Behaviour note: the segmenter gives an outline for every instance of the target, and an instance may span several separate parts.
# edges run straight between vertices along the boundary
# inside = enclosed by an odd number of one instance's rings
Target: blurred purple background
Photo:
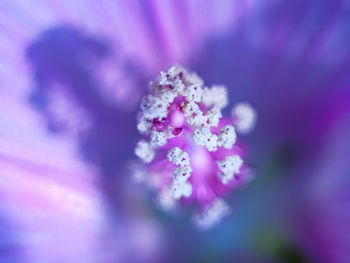
[[[127,1],[105,0],[49,1],[1,0],[0,5],[0,263],[35,263],[192,262],[293,262],[350,263],[350,3],[344,0],[274,1],[252,0]],[[255,131],[242,139],[249,150],[248,161],[257,173],[253,183],[233,192],[228,198],[234,212],[219,225],[206,232],[200,232],[191,223],[190,214],[171,215],[162,211],[156,206],[151,192],[132,181],[127,163],[134,158],[133,150],[139,138],[136,128],[136,114],[141,96],[147,92],[148,83],[161,71],[176,63],[198,72],[207,84],[223,84],[228,87],[231,105],[225,110],[228,115],[233,103],[249,101],[258,111],[258,122]]]

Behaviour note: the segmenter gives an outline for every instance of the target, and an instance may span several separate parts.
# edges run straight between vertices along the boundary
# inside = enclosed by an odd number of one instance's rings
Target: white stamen
[[[142,109],[144,115],[148,120],[157,119],[161,120],[161,119],[166,117],[168,113],[167,107],[168,109],[169,104],[168,102],[163,100],[159,97],[153,96],[154,95],[150,95],[145,97],[144,97],[141,103],[141,111]]]
[[[169,78],[168,80],[167,73],[162,71],[161,71],[159,76],[157,80],[158,84],[161,85],[171,85],[172,83],[172,82]]]
[[[182,197],[189,197],[192,193],[192,185],[188,182],[173,182],[172,186],[171,187],[172,196],[176,199],[180,199]]]
[[[228,149],[232,148],[236,141],[236,135],[234,127],[231,125],[225,125],[221,130],[220,135],[219,133],[218,145]]]
[[[194,223],[202,230],[207,230],[220,222],[223,218],[229,214],[230,214],[230,208],[223,200],[219,199],[215,201],[206,208],[202,213],[198,214],[195,215],[193,219]]]
[[[246,134],[250,132],[254,127],[256,123],[256,120],[257,116],[256,112],[250,104],[246,103],[238,103],[232,110],[232,117],[234,118],[235,124],[237,131],[243,134]]]
[[[153,130],[151,134],[151,139],[150,143],[153,148],[157,148],[165,145],[167,141],[167,136],[165,132],[161,132],[159,131]]]
[[[205,116],[207,119],[207,123],[206,123],[209,127],[216,126],[214,127],[218,126],[219,122],[222,117],[221,111],[219,107],[215,106],[207,112]]]
[[[191,175],[192,169],[190,166],[179,166],[174,170],[173,175],[174,182],[186,182]]]
[[[226,156],[224,160],[222,161],[217,161],[218,166],[222,173],[218,175],[223,184],[227,184],[229,181],[233,179],[235,174],[238,174],[241,167],[243,163],[243,161],[239,155],[232,155],[230,156]]]
[[[137,125],[137,127],[138,131],[142,134],[148,134],[152,125],[152,122],[151,122],[144,117],[145,116],[142,116],[139,121]]]
[[[204,117],[203,112],[202,112],[197,104],[193,102],[188,102],[183,108],[185,115],[187,123],[191,125],[192,126],[201,126],[206,123],[206,118]]]
[[[188,73],[185,75],[185,79],[186,83],[191,84],[196,84],[202,86],[204,83],[202,79],[195,73],[194,72],[192,73]]]
[[[227,106],[228,104],[227,90],[226,90],[225,86],[219,85],[213,85],[211,89],[207,88],[204,88],[203,97],[203,98],[202,102],[207,106],[217,106],[221,109]]]
[[[152,161],[154,157],[155,153],[153,148],[150,145],[150,144],[143,140],[142,140],[138,142],[135,149],[135,153],[143,162],[148,163]]]
[[[186,88],[181,79],[175,79],[173,83],[174,91],[181,95],[184,95],[185,91]]]
[[[178,76],[180,73],[185,71],[186,70],[181,67],[177,65],[176,66],[172,66],[169,70],[168,68],[168,73],[170,78],[174,78]]]
[[[189,158],[188,154],[177,147],[173,147],[168,153],[168,159],[176,165],[178,166],[173,172],[173,184],[171,188],[172,196],[176,199],[183,197],[189,197],[192,192],[192,185],[187,181],[191,174],[192,170],[190,166]]]
[[[204,146],[210,151],[216,151],[218,146],[218,136],[214,134],[212,134],[209,127],[202,127],[195,130],[193,134],[193,139],[196,145],[199,145]]]
[[[176,92],[168,90],[165,90],[164,92],[160,94],[160,100],[164,101],[164,102],[167,106],[168,107],[174,100],[178,94]]]
[[[175,147],[168,151],[168,153],[167,156],[170,162],[174,163],[175,165],[184,166],[188,166],[190,165],[188,153],[184,151],[177,147]]]
[[[171,190],[168,188],[166,188],[161,191],[158,196],[158,203],[161,208],[167,211],[170,211],[174,209],[176,205],[176,201],[172,194]]]
[[[201,101],[202,99],[203,89],[198,85],[190,85],[192,86],[188,86],[186,92],[186,96],[189,101],[192,101],[197,103]]]

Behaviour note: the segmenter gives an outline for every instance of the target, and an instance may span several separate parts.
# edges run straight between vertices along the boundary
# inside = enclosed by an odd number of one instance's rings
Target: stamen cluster
[[[176,205],[178,199],[182,203],[193,202],[197,203],[201,212],[199,223],[208,226],[206,222],[216,222],[221,217],[212,211],[227,211],[220,198],[227,192],[244,181],[244,175],[247,170],[242,158],[244,151],[236,142],[236,128],[244,133],[252,129],[255,123],[255,112],[248,103],[240,104],[232,110],[232,118],[223,118],[221,110],[228,105],[227,91],[224,86],[215,85],[210,88],[203,86],[203,81],[194,73],[190,73],[178,66],[173,66],[166,72],[161,72],[157,79],[150,83],[150,94],[142,99],[137,128],[146,137],[137,143],[135,153],[146,166],[144,177],[144,181],[159,191],[159,202],[164,208],[173,209]],[[210,215],[212,219],[204,219],[205,215]]]

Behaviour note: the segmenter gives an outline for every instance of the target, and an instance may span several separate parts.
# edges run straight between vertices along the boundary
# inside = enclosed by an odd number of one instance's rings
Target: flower
[[[3,0],[0,4],[0,110],[0,227],[0,261],[13,262],[136,262],[238,261],[243,262],[289,261],[296,257],[311,261],[344,261],[348,245],[346,220],[347,216],[342,201],[348,188],[345,175],[348,168],[340,146],[332,146],[336,137],[345,148],[348,141],[342,127],[335,125],[349,114],[349,4],[344,0],[278,1],[133,1],[45,1]],[[161,70],[178,63],[197,72],[208,84],[223,83],[227,88],[227,98],[233,103],[221,111],[223,116],[229,116],[233,105],[243,100],[251,103],[260,116],[253,133],[240,137],[234,146],[243,147],[242,161],[259,174],[249,187],[237,189],[225,198],[232,206],[232,215],[211,230],[201,233],[181,218],[172,217],[154,208],[146,190],[131,182],[130,174],[125,167],[134,154],[134,148],[139,138],[135,116],[142,95],[146,92],[147,82]],[[222,198],[212,203],[213,210],[205,207],[193,218],[203,226],[217,223],[216,210],[228,213]],[[165,207],[171,205],[174,199],[161,191],[159,198]],[[140,165],[135,178],[141,179],[151,163]],[[164,136],[155,132],[153,136],[154,146],[162,143]],[[267,242],[277,231],[278,243]],[[218,95],[208,97],[208,102],[217,99],[226,104]],[[270,250],[257,242],[274,244]],[[239,136],[239,128],[235,124],[235,131]],[[161,147],[155,150],[156,157]]]

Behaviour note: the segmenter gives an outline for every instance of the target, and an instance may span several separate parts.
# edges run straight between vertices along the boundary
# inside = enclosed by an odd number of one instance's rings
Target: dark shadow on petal
[[[81,151],[87,162],[95,164],[101,172],[103,187],[112,206],[118,206],[123,204],[123,186],[128,177],[124,171],[125,161],[133,158],[133,149],[137,139],[137,134],[135,122],[136,110],[124,110],[128,105],[128,99],[118,103],[110,99],[114,96],[113,89],[108,89],[99,69],[103,67],[113,74],[114,70],[127,79],[131,80],[135,90],[130,92],[136,99],[142,87],[146,87],[145,78],[141,70],[133,61],[120,57],[106,40],[95,36],[91,36],[75,28],[65,25],[61,25],[45,30],[27,49],[27,56],[34,69],[34,89],[29,99],[43,115],[47,122],[48,129],[54,133],[67,133],[77,139]],[[121,85],[116,79],[116,89],[125,88]]]
[[[5,222],[7,221],[0,215],[0,262],[9,263],[22,263],[26,262],[26,261],[23,256],[21,247],[13,232],[13,227],[10,226],[9,222]]]

